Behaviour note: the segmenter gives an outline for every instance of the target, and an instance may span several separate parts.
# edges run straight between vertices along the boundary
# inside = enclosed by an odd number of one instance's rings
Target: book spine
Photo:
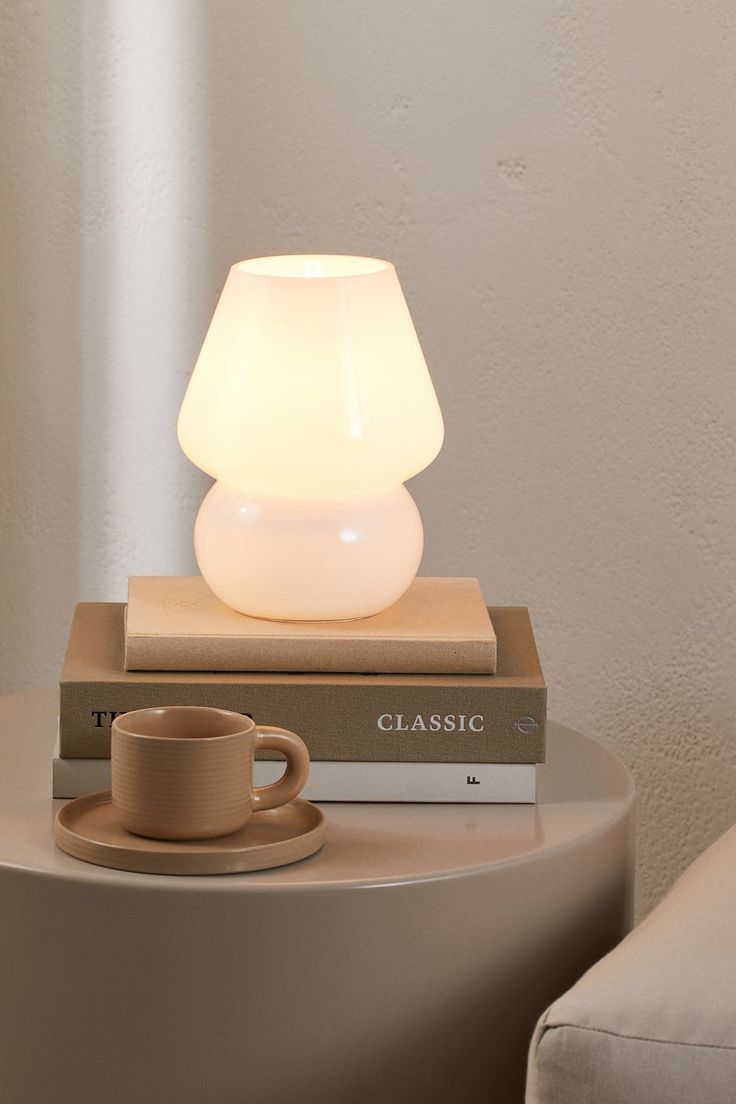
[[[528,764],[477,764],[342,762],[321,761],[311,765],[309,778],[301,796],[314,801],[470,803],[478,804],[501,803],[534,803],[536,768]],[[70,798],[110,787],[110,760],[92,759],[64,759],[57,757],[53,761],[53,797]],[[258,761],[254,765],[254,784],[260,786],[275,782],[283,773],[283,762]]]
[[[392,641],[390,652],[381,640],[320,639],[318,649],[312,639],[282,641],[252,640],[245,649],[242,640],[226,637],[207,637],[206,651],[198,641],[180,637],[128,635],[125,642],[125,669],[129,671],[207,671],[375,673],[493,674],[497,668],[495,639],[483,640],[457,639],[450,642],[427,640]]]
[[[223,708],[250,715],[259,723],[280,726],[298,733],[304,740],[314,761],[343,761],[479,763],[535,763],[545,761],[546,689],[542,686],[493,686],[485,679],[482,684],[440,685],[388,683],[368,678],[360,683],[347,684],[306,682],[241,684],[201,682],[61,683],[60,726],[61,755],[67,758],[104,758],[110,755],[110,727],[116,714],[152,706],[197,704]]]

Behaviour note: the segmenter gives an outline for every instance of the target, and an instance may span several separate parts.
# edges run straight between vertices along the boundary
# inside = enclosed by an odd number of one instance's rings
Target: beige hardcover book
[[[125,663],[126,670],[173,671],[227,671],[491,674],[496,670],[497,640],[477,578],[416,578],[399,601],[376,616],[343,622],[278,622],[249,617],[230,609],[213,594],[201,576],[150,576],[130,578],[126,620]]]
[[[546,691],[528,612],[525,607],[492,607],[490,611],[499,643],[496,675],[396,675],[223,672],[134,672],[123,669],[124,605],[115,603],[82,603],[76,608],[60,686],[60,740],[62,757],[109,758],[110,726],[116,714],[143,707],[172,704],[199,704],[231,709],[251,715],[259,723],[282,726],[302,735],[314,760],[396,762],[533,763],[545,760]]]

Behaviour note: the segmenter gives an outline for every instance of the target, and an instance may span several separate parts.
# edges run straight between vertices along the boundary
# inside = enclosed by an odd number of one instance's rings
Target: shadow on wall
[[[122,600],[128,574],[192,572],[191,528],[206,482],[180,454],[175,431],[177,409],[212,309],[207,297],[209,232],[201,210],[208,169],[198,67],[201,14],[168,5],[139,10],[113,5],[79,5],[72,10],[16,7],[7,18],[3,53],[7,61],[2,123],[8,188],[1,214],[6,261],[3,293],[9,316],[3,330],[2,508],[5,515],[1,603],[0,683],[5,691],[56,682],[74,602],[81,600]]]
[[[4,154],[5,195],[0,216],[4,249],[2,288],[5,316],[2,328],[2,432],[0,436],[0,494],[3,516],[3,548],[0,581],[0,685],[5,689],[47,681],[53,671],[44,659],[63,650],[67,615],[79,586],[77,550],[81,531],[80,395],[81,331],[81,244],[76,229],[81,220],[80,127],[73,106],[80,98],[81,45],[78,8],[45,9],[42,20],[30,6],[14,5],[4,13],[5,53],[13,60],[2,99],[1,131]]]

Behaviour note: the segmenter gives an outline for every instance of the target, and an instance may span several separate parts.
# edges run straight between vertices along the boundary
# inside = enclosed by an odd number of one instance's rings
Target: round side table
[[[198,878],[131,874],[87,865],[56,849],[52,838],[51,761],[56,721],[56,695],[45,690],[0,700],[0,1099],[5,1104],[402,1104],[522,1102],[527,1049],[536,1019],[548,1004],[625,935],[631,920],[634,785],[627,770],[614,755],[590,738],[552,724],[548,734],[548,763],[540,768],[537,806],[327,804],[327,840],[321,852],[302,862],[268,872]]]

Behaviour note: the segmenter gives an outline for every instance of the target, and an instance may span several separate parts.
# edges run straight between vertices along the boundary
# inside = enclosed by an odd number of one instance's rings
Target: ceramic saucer
[[[143,873],[186,875],[224,874],[268,869],[289,864],[313,854],[323,845],[325,832],[324,817],[320,809],[306,800],[296,799],[278,808],[255,813],[245,827],[230,835],[207,840],[189,841],[167,841],[139,837],[127,832],[115,820],[109,790],[79,797],[61,808],[55,820],[54,833],[58,846],[78,859],[98,865]]]

